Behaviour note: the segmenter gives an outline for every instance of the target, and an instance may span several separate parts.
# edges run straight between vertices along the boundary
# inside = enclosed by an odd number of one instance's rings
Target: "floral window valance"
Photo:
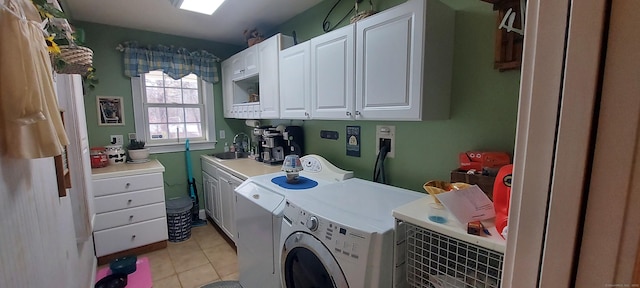
[[[136,77],[154,70],[161,70],[173,79],[179,79],[191,73],[195,74],[204,80],[211,83],[217,83],[219,80],[219,75],[216,63],[220,61],[218,57],[204,50],[190,52],[185,48],[177,48],[173,46],[167,46],[161,45],[142,47],[135,42],[125,42],[118,45],[117,50],[123,52],[124,56],[124,75],[131,77]]]

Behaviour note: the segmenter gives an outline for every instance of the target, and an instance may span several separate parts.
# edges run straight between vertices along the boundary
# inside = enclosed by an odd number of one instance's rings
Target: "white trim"
[[[604,24],[605,0],[595,1],[573,1],[571,5],[568,33],[562,96],[556,143],[556,147],[546,231],[539,283],[539,287],[570,287],[572,282],[572,270],[575,264],[574,258],[579,228],[582,224],[581,219],[583,195],[587,188],[585,184],[588,180],[586,173],[591,157],[590,137],[593,129],[592,122],[598,87],[602,33]]]
[[[509,230],[502,281],[502,287],[516,287],[520,288],[537,287],[542,252],[542,246],[545,229],[553,160],[564,52],[564,44],[569,0],[550,1],[532,0],[527,3],[527,9],[519,106],[514,160],[513,183],[509,216]]]
[[[214,149],[217,142],[215,130],[215,116],[214,93],[213,84],[203,80],[198,77],[199,81],[199,85],[202,89],[203,100],[205,104],[206,116],[205,131],[208,141],[190,141],[190,150],[197,150]],[[144,92],[143,80],[142,77],[131,77],[132,93],[135,123],[135,130],[137,135],[147,135],[147,128],[144,117],[139,116],[144,114],[143,101],[142,96]],[[147,144],[146,147],[150,149],[150,154],[184,151],[185,143],[177,143],[175,144]]]
[[[611,13],[605,64],[603,73],[602,96],[589,193],[575,287],[637,287],[638,282],[633,283],[633,275],[640,242],[640,164],[640,85],[640,75],[640,38],[630,36],[635,34],[640,21],[636,14],[640,9],[640,2],[636,0],[611,0]]]

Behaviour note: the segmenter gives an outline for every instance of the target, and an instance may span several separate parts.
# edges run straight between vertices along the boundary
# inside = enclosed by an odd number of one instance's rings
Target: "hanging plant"
[[[67,16],[59,9],[45,0],[31,0],[37,9],[44,23],[45,40],[51,57],[53,68],[57,73],[64,74],[80,74],[83,79],[83,85],[91,90],[95,89],[95,87],[99,82],[96,74],[96,70],[93,66],[93,51],[86,47],[82,46],[84,42],[84,31],[81,29],[75,29],[66,21]]]

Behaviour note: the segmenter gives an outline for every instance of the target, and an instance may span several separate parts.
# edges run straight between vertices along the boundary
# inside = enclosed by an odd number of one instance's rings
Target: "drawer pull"
[[[135,234],[130,237],[132,238],[130,239],[135,240],[136,236]]]
[[[127,204],[131,204],[132,202],[132,201],[130,198],[127,202]]]
[[[125,188],[129,188],[131,184],[130,183],[126,183],[125,186]]]
[[[133,220],[134,216],[132,215],[129,216],[129,221]]]

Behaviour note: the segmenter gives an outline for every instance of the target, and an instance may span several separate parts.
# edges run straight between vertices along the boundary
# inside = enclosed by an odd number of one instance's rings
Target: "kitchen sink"
[[[222,152],[218,153],[210,154],[212,156],[219,159],[226,160],[234,159],[247,158],[249,155],[249,153],[245,152]]]

